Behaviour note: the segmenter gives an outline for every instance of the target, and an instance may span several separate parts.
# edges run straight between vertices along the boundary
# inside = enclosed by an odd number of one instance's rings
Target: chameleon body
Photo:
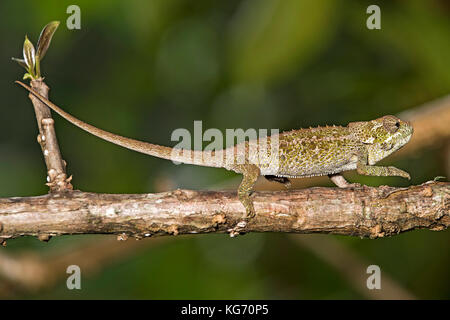
[[[244,218],[249,218],[255,215],[253,203],[250,197],[254,184],[260,175],[265,176],[267,179],[289,185],[289,178],[295,178],[328,175],[338,187],[354,187],[358,185],[348,183],[340,173],[346,171],[356,169],[359,174],[374,176],[398,176],[410,179],[410,175],[406,172],[395,167],[375,166],[377,162],[391,154],[406,144],[412,136],[413,128],[410,123],[401,120],[390,114],[371,121],[352,122],[345,126],[330,126],[296,130],[285,132],[262,139],[247,141],[226,149],[213,151],[177,150],[173,148],[157,145],[128,138],[105,131],[88,124],[70,115],[28,86],[17,81],[22,86],[53,110],[71,123],[92,134],[105,140],[129,149],[153,156],[183,163],[205,166],[224,168],[243,175],[242,181],[238,189],[238,196],[246,211]]]

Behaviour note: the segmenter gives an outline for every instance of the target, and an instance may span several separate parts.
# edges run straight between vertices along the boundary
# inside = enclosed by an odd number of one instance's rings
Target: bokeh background
[[[450,93],[450,6],[447,0],[372,1],[316,0],[250,0],[208,1],[172,0],[22,1],[2,0],[0,6],[0,197],[46,194],[44,162],[36,140],[37,128],[33,110],[25,92],[12,83],[25,73],[10,57],[20,57],[25,33],[35,44],[43,26],[54,19],[62,21],[41,67],[50,89],[51,99],[79,118],[104,129],[127,136],[166,145],[175,145],[170,140],[171,132],[178,128],[193,129],[193,120],[203,120],[203,128],[278,128],[282,130],[328,124],[344,125],[351,121],[367,120],[387,114],[397,114]],[[448,299],[450,295],[450,233],[419,230],[389,238],[373,240],[327,235],[250,234],[233,239],[226,235],[181,236],[163,239],[116,241],[114,236],[65,236],[43,243],[34,238],[22,238],[8,241],[8,247],[0,249],[0,263],[9,267],[0,268],[0,298],[129,299],[356,299],[393,297],[402,298]],[[56,127],[61,149],[75,188],[87,191],[111,193],[137,193],[166,191],[176,188],[205,189],[234,189],[240,181],[236,175],[225,170],[173,164],[121,148],[94,138],[55,115]],[[413,185],[449,174],[449,141],[443,141],[411,154],[385,161],[411,173]],[[374,292],[365,288],[366,268],[372,264],[380,265],[382,272],[382,290]],[[65,265],[80,264],[82,271],[82,290],[66,289]],[[405,186],[410,183],[400,178],[361,177],[348,173],[351,180],[371,185],[385,184]],[[371,3],[381,6],[381,30],[368,30],[366,9]],[[81,30],[68,30],[66,7],[76,3],[81,9]],[[275,185],[261,182],[259,189],[279,188]],[[317,184],[332,186],[325,178]]]

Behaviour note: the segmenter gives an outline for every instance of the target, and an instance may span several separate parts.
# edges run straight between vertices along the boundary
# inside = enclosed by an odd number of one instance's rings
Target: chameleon
[[[328,176],[339,188],[354,188],[360,185],[347,182],[341,173],[345,171],[356,170],[358,174],[372,176],[397,176],[410,179],[409,173],[392,166],[380,166],[374,165],[408,143],[413,133],[413,128],[411,124],[392,115],[388,115],[369,121],[350,122],[347,126],[326,126],[288,131],[262,138],[242,142],[228,148],[210,151],[194,150],[177,150],[173,148],[149,143],[114,134],[81,121],[59,107],[22,82],[15,81],[68,121],[91,134],[114,144],[145,154],[182,163],[228,169],[244,176],[237,191],[238,197],[245,209],[242,219],[248,219],[255,216],[255,210],[251,196],[253,188],[259,176],[263,176],[269,180],[290,186],[290,178],[300,178],[316,176]],[[276,148],[260,147],[264,144],[275,144]]]

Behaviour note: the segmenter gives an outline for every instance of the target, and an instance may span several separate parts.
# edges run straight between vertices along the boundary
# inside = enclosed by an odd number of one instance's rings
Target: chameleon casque
[[[265,148],[261,153],[256,146],[260,143],[260,139],[243,142],[230,148],[210,152],[206,151],[189,150],[184,152],[177,152],[174,148],[157,145],[128,138],[105,131],[88,124],[70,115],[28,86],[18,81],[17,82],[53,110],[71,123],[96,136],[120,146],[149,155],[182,163],[213,167],[224,168],[243,175],[242,181],[238,189],[238,196],[246,211],[244,219],[253,217],[255,213],[253,203],[250,197],[254,184],[260,175],[265,176],[267,179],[289,185],[289,178],[295,178],[328,175],[338,187],[355,187],[359,184],[349,184],[340,173],[346,171],[356,169],[359,174],[373,176],[398,176],[410,179],[410,175],[406,172],[395,167],[375,166],[376,163],[394,152],[406,144],[412,136],[413,128],[410,123],[401,120],[390,114],[371,121],[352,122],[345,126],[331,126],[294,130],[264,138],[264,143],[269,143],[277,139],[278,144],[275,152],[270,148]],[[228,158],[227,153],[234,155]]]

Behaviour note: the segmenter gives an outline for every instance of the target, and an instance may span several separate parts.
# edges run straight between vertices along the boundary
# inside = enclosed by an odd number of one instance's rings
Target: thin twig
[[[54,127],[54,122],[49,108],[33,95],[31,93],[29,96],[33,104],[38,125],[39,132],[38,139],[45,161],[47,169],[47,184],[50,188],[50,192],[58,192],[72,190],[71,177],[67,178],[65,161],[62,159]],[[49,87],[40,79],[31,81],[31,86],[43,96],[48,97]]]

